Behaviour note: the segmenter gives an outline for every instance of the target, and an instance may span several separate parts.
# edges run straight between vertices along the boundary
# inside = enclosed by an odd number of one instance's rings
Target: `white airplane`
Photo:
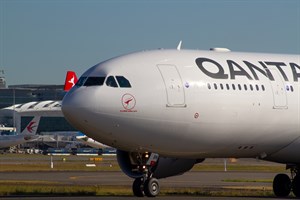
[[[76,139],[82,143],[91,147],[99,149],[106,148],[112,148],[99,142],[94,140],[95,139],[90,138],[84,134],[82,133],[80,133],[77,137],[76,135]]]
[[[40,116],[35,116],[28,124],[25,128],[21,133],[22,134],[6,135],[0,135],[0,149],[3,148],[7,148],[13,146],[14,146],[28,142],[38,138],[38,137],[36,134],[38,127],[40,119]]]
[[[76,84],[65,96],[62,103],[62,110],[66,119],[76,128],[98,141],[118,149],[117,154],[118,162],[124,173],[135,179],[132,189],[135,196],[155,196],[159,194],[159,183],[157,179],[181,174],[189,170],[197,163],[201,162],[206,158],[256,158],[286,164],[287,168],[291,170],[291,177],[285,174],[279,174],[274,178],[273,187],[275,195],[281,197],[288,196],[292,190],[296,197],[300,197],[300,55],[288,55],[253,53],[240,53],[221,48],[214,48],[209,51],[191,50],[181,50],[180,46],[175,50],[157,50],[138,52],[117,57],[100,63],[87,70],[80,78]]]

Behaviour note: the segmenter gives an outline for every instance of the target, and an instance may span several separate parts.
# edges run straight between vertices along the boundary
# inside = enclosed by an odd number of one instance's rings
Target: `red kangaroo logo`
[[[127,105],[128,106],[131,101],[134,99],[132,98],[130,99],[129,99],[123,102]]]
[[[128,111],[134,108],[136,103],[134,96],[130,94],[125,94],[122,96],[122,100],[121,100],[123,107],[124,108]]]

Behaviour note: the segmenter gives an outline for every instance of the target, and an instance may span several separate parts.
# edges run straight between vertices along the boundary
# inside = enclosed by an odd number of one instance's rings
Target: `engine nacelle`
[[[159,157],[158,161],[156,162],[155,166],[152,167],[153,177],[158,178],[164,178],[168,177],[182,174],[190,170],[194,165],[195,164],[204,161],[204,159],[196,160],[198,159],[179,159],[175,158]],[[138,168],[138,166],[141,161],[142,160],[137,160],[137,153],[132,153],[119,150],[117,152],[117,159],[121,169],[128,176],[132,178],[139,178],[143,176],[143,172],[141,172]]]

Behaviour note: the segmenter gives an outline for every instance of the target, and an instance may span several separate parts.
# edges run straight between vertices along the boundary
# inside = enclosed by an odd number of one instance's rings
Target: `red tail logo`
[[[28,131],[28,132],[32,133],[36,127],[37,126],[33,124],[37,123],[33,121],[34,122],[30,122],[28,126],[26,127]]]
[[[78,80],[78,79],[75,72],[71,71],[68,71],[66,75],[65,83],[64,88],[65,91],[69,91],[76,83]]]

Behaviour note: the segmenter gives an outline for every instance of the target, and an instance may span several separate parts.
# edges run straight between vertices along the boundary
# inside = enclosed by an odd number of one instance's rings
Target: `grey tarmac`
[[[263,197],[265,198],[257,197],[200,197],[180,196],[159,196],[154,198],[150,198],[142,197],[144,198],[130,197],[90,197],[92,196],[77,197],[71,196],[73,197],[65,197],[61,196],[55,197],[44,197],[40,196],[38,197],[5,197],[0,199],[3,200],[16,200],[20,199],[25,200],[41,200],[39,199],[46,200],[95,200],[99,199],[104,200],[132,200],[130,199],[139,200],[151,199],[156,200],[233,200],[231,199],[237,200],[241,199],[246,200],[251,200],[268,199],[285,200],[288,198],[283,198],[285,199],[271,197],[269,198]]]
[[[273,172],[260,172],[226,171],[191,171],[179,176],[170,177],[165,179],[159,179],[161,188],[195,188],[214,189],[230,187],[258,187],[262,189],[266,188],[270,190],[272,187],[272,181],[277,173]],[[65,185],[83,185],[124,186],[131,187],[133,180],[120,171],[100,171],[96,172],[90,171],[47,171],[45,172],[39,171],[33,172],[0,172],[0,181],[24,182],[37,181],[56,183],[59,183]],[[26,200],[31,199],[35,200],[39,199],[46,200],[50,199],[57,200],[84,200],[105,199],[103,200],[143,199],[147,198],[138,198],[131,196],[85,196],[81,197],[71,196],[49,196],[36,196],[10,196],[0,197],[0,199],[10,199],[8,200],[22,199]],[[153,199],[160,200],[173,200],[186,199],[190,200],[199,199],[214,199],[218,200],[235,199],[273,199],[273,197],[265,198],[267,197],[211,197],[189,196],[183,196],[159,196]],[[1,163],[11,163],[20,164],[28,162],[26,157],[16,160],[6,156],[1,158]],[[235,182],[229,180],[268,180],[261,182],[246,182]],[[256,161],[250,160],[242,160],[241,162],[246,165],[257,164]],[[108,158],[114,162],[116,158]],[[266,164],[270,165],[270,163],[260,163],[265,165]],[[34,160],[30,160],[30,162],[37,162]],[[213,164],[216,160],[211,160]],[[47,158],[41,157],[47,161]]]
[[[272,187],[272,182],[248,182],[244,183],[238,182],[226,182],[223,180],[242,179],[248,179],[252,180],[257,179],[272,180],[276,173],[262,172],[236,172],[228,171],[226,172],[188,172],[182,175],[159,180],[162,188],[166,187],[171,188],[180,188],[184,187],[195,188],[199,188],[203,187],[208,188],[218,188],[235,186]],[[80,185],[120,185],[131,186],[133,180],[125,175],[121,172],[0,172],[0,180],[29,181],[36,181],[40,180],[42,181],[59,182],[63,184]],[[107,197],[91,196],[78,197],[70,196],[72,197],[60,196],[56,197],[52,196],[50,197],[40,196],[36,197],[32,196],[19,196],[15,197],[2,197],[1,199],[13,200],[18,199],[29,200],[36,200],[40,199],[45,200],[92,200],[96,199],[113,200],[140,199],[145,199],[146,197],[142,198],[138,198],[131,196],[120,197],[118,196]],[[180,200],[186,199],[190,200],[203,199],[217,200],[238,199],[269,199],[265,197],[210,197],[188,196],[159,196],[153,199],[156,200]]]
[[[273,182],[232,182],[227,180],[254,180],[258,179],[263,180],[271,180],[275,177],[276,173],[264,172],[234,172],[229,171],[225,172],[198,172],[188,172],[182,175],[178,176],[171,177],[164,179],[160,179],[161,187],[191,187],[195,188],[208,187],[239,186],[258,186],[271,187]],[[131,186],[133,181],[134,180],[128,177],[122,172],[58,172],[55,171],[51,172],[0,172],[0,180],[19,181],[44,181],[55,182],[63,184],[78,185],[116,185]]]

